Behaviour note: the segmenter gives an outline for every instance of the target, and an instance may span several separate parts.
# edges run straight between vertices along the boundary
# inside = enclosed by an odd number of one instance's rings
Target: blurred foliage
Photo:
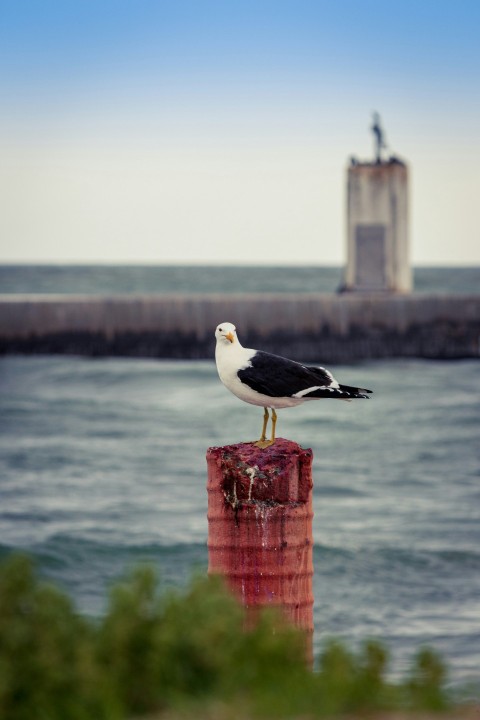
[[[160,593],[154,571],[140,567],[126,580],[112,589],[106,615],[96,622],[78,616],[66,595],[38,579],[28,558],[14,555],[0,566],[0,718],[11,720],[118,720],[146,716],[207,716],[219,719],[249,717],[326,717],[400,710],[447,710],[444,664],[432,650],[423,649],[418,653],[404,682],[394,684],[386,678],[388,654],[380,644],[369,641],[355,654],[334,640],[327,644],[320,656],[317,671],[311,672],[305,661],[304,635],[285,625],[277,614],[264,611],[250,629],[246,629],[244,611],[230,595],[219,578],[195,578],[184,593]]]

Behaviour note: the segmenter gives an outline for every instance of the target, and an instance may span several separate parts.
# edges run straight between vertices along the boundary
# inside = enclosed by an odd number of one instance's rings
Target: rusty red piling
[[[229,585],[250,613],[266,606],[277,606],[282,610],[286,618],[307,633],[310,656],[313,631],[312,552],[312,451],[303,449],[296,443],[278,437],[274,445],[264,450],[258,449],[251,443],[209,448],[207,453],[208,475],[208,525],[209,573],[223,574]]]

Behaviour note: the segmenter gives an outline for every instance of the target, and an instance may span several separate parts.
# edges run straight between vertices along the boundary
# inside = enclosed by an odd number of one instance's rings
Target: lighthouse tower
[[[375,113],[372,128],[375,144],[375,159],[370,162],[362,162],[352,159],[347,171],[347,260],[342,291],[378,291],[404,293],[412,289],[412,276],[409,258],[408,225],[408,168],[404,162],[393,156],[388,159],[382,158],[386,143],[379,117]]]

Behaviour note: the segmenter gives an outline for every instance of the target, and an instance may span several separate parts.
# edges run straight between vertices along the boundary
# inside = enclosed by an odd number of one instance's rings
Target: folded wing
[[[249,366],[238,371],[238,376],[240,380],[254,390],[269,397],[328,398],[366,398],[370,390],[343,385],[339,385],[330,372],[322,367],[307,366],[283,357],[260,351],[257,351],[250,360]]]

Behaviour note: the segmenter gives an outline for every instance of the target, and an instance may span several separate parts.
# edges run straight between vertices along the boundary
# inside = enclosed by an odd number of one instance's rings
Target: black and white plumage
[[[360,398],[367,399],[372,390],[339,384],[328,370],[322,367],[308,366],[286,358],[254,349],[244,348],[238,339],[235,326],[227,321],[217,326],[215,334],[216,338],[216,364],[221,381],[232,393],[245,402],[264,407],[264,418],[262,434],[256,446],[264,448],[275,442],[276,409],[296,406],[308,400],[326,398],[348,400]],[[272,433],[270,441],[266,439],[266,429],[269,417],[268,409],[272,409]]]

